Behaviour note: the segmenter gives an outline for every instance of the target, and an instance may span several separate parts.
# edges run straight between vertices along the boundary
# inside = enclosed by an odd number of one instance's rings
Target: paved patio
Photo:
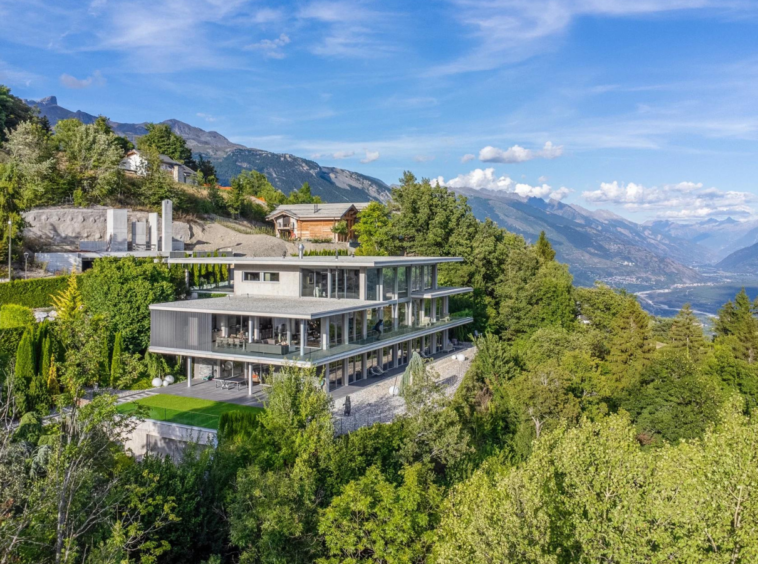
[[[207,381],[193,380],[192,386],[188,387],[186,381],[177,383],[160,389],[158,393],[213,401],[224,402],[255,407],[264,407],[268,386],[262,385],[253,385],[253,395],[248,395],[247,385],[232,389],[224,389],[213,380]]]

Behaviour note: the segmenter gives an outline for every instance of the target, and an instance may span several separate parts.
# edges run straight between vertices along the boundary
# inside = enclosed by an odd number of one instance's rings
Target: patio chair
[[[377,366],[372,366],[369,370],[369,374],[372,376],[380,376],[384,374],[383,370]]]

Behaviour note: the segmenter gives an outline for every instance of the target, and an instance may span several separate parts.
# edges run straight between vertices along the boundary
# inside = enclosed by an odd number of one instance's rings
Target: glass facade
[[[304,297],[309,297],[324,298],[328,297],[328,270],[320,270],[302,269],[301,296]]]
[[[383,277],[382,284],[383,290],[384,300],[389,300],[394,299],[395,295],[395,268],[383,268]]]
[[[407,267],[399,267],[397,270],[397,298],[404,298],[408,297],[408,279],[407,275],[408,271]]]
[[[380,299],[379,295],[380,269],[368,269],[366,272],[366,300],[376,301]]]

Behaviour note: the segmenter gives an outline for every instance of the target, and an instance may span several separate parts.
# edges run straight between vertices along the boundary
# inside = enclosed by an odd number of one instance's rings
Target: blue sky
[[[455,0],[431,2],[361,1],[272,2],[233,0],[70,1],[0,0],[0,81],[26,99],[56,94],[61,106],[102,114],[121,122],[159,121],[173,117],[219,133],[248,146],[313,158],[321,164],[356,170],[393,184],[405,169],[453,187],[463,185],[559,199],[591,208],[607,208],[638,221],[653,218],[753,217],[758,211],[758,2],[739,0]]]

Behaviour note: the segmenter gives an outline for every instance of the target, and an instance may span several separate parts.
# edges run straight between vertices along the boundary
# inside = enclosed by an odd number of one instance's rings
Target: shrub
[[[68,276],[57,276],[59,277],[44,278],[25,280],[15,280],[10,282],[0,283],[0,305],[9,304],[15,304],[25,306],[29,308],[39,308],[52,306],[52,296],[65,290],[68,280]]]
[[[311,238],[306,240],[310,241],[308,242],[315,243],[332,243],[334,239],[330,238]]]
[[[27,307],[15,304],[5,304],[0,307],[0,329],[7,329],[25,327],[34,323],[35,321],[34,315],[31,309]]]
[[[258,420],[258,412],[242,411],[231,411],[222,414],[219,421],[219,434],[222,439],[234,442],[241,441],[252,437],[254,431],[260,424]]]

